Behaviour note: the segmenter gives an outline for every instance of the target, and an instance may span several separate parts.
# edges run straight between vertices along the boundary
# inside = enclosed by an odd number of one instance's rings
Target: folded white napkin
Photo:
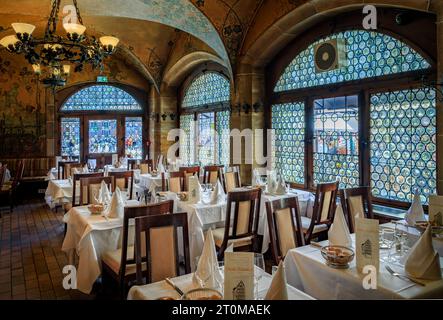
[[[405,219],[409,225],[413,226],[418,221],[425,221],[425,218],[423,208],[421,204],[419,191],[417,189],[416,191],[411,206],[408,210],[405,215]]]
[[[276,182],[276,187],[274,193],[274,194],[278,195],[282,195],[286,194],[286,184],[284,178],[280,175],[279,175]]]
[[[198,279],[204,280],[206,287],[212,288],[216,288],[223,283],[223,277],[221,272],[218,267],[218,263],[214,240],[212,230],[210,229],[206,232],[206,236],[202,253],[199,259],[197,267],[193,278],[195,282],[199,285]]]
[[[271,194],[274,194],[276,190],[277,186],[276,176],[275,171],[267,171],[267,192]]]
[[[102,204],[106,204],[110,203],[111,199],[111,197],[109,189],[105,181],[102,181],[100,187],[98,197],[98,202]]]
[[[407,275],[414,278],[430,280],[438,280],[442,278],[439,255],[433,248],[432,239],[432,231],[431,226],[428,226],[426,230],[410,250],[405,263],[405,271]]]
[[[89,170],[87,164],[85,164],[83,168],[82,173],[89,173]]]
[[[110,218],[119,218],[123,219],[124,215],[125,200],[119,188],[117,187],[113,195],[112,196],[111,202],[107,211],[107,216]]]
[[[352,246],[352,242],[348,226],[342,209],[341,204],[338,204],[336,210],[333,222],[328,233],[329,245],[336,245],[348,247]]]
[[[253,175],[252,184],[255,185],[261,185],[261,176],[258,168],[255,168],[253,171]]]
[[[217,179],[217,182],[215,187],[211,194],[211,199],[210,204],[216,204],[224,199],[225,195],[223,188],[221,185],[220,180]]]
[[[287,285],[285,272],[284,267],[282,261],[280,261],[278,268],[272,279],[271,285],[270,286],[265,297],[265,300],[288,300]]]
[[[158,170],[161,174],[162,173],[166,172],[163,164],[161,162],[158,166]]]
[[[190,176],[188,182],[188,203],[190,204],[194,204],[199,202],[201,198],[201,186],[197,176]]]

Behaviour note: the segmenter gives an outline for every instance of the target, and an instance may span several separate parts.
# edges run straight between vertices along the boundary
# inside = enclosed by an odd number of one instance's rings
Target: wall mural
[[[46,119],[45,96],[46,89],[37,79],[24,59],[2,51],[0,55],[0,142],[0,158],[33,157],[44,157],[46,153]],[[136,71],[121,60],[114,58],[105,63],[103,74],[107,76],[110,81],[123,82],[148,91],[149,83]],[[72,73],[68,80],[68,86],[78,82],[95,81],[96,77],[100,74],[99,70],[86,69],[81,73]]]

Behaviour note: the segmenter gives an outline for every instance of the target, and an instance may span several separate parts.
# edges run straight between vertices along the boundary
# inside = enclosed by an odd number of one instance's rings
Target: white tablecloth
[[[101,273],[101,257],[104,252],[116,250],[121,248],[122,239],[121,238],[123,222],[121,219],[106,219],[100,215],[91,215],[86,206],[74,207],[66,213],[63,219],[67,226],[67,230],[62,247],[62,250],[68,254],[71,265],[74,261],[73,256],[76,253],[78,257],[77,276],[77,287],[81,292],[89,294],[92,289],[94,283]],[[129,200],[126,205],[131,206],[140,204],[135,200]],[[133,243],[133,237],[129,236],[131,246]]]
[[[50,208],[54,208],[58,204],[69,203],[72,199],[72,185],[69,180],[48,180],[48,186],[45,193],[45,199]],[[79,196],[79,189],[78,187],[76,194]]]
[[[139,185],[142,189],[146,189],[150,191],[157,191],[161,190],[162,184],[162,182],[161,173],[154,177],[150,175],[152,174],[140,174],[139,177]]]
[[[168,284],[164,281],[160,281],[155,283],[149,284],[142,286],[133,286],[129,291],[127,299],[130,300],[154,300],[163,297],[171,297],[175,299],[180,299],[180,295]],[[192,281],[193,274],[188,274],[171,279],[181,290],[185,292],[195,288],[195,286]],[[265,297],[272,280],[272,276],[262,270],[262,276],[259,282],[259,287],[258,291],[260,300]],[[288,285],[287,287],[288,295],[288,300],[313,300],[313,298],[306,294]]]
[[[427,285],[423,287],[410,282],[394,277],[386,270],[384,261],[380,261],[380,268],[378,278],[377,289],[373,290],[364,289],[362,283],[365,275],[358,272],[356,268],[356,258],[351,263],[349,269],[335,269],[326,265],[325,261],[321,255],[320,248],[309,245],[302,247],[290,250],[287,255],[284,261],[288,283],[298,289],[318,299],[385,299],[418,298],[443,298],[443,280],[435,281],[426,281]],[[396,271],[400,273],[404,273],[404,267],[397,265],[389,265]],[[323,241],[321,245],[327,245],[329,241]],[[385,253],[381,249],[380,251],[382,257]],[[351,235],[354,242],[355,237]]]

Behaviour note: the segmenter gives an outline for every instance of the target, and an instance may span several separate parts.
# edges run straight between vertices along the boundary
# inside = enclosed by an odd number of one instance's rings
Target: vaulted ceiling
[[[247,58],[254,64],[263,64],[282,47],[297,35],[301,31],[297,27],[305,22],[313,21],[317,18],[337,9],[361,5],[367,2],[363,0],[77,0],[88,34],[100,36],[106,34],[114,35],[120,38],[121,43],[118,55],[137,70],[150,82],[159,88],[166,74],[168,82],[171,71],[177,70],[177,66],[189,62],[211,60],[224,65],[229,71],[233,70],[240,59]],[[51,7],[51,0],[0,0],[0,38],[11,33],[10,23],[18,21],[32,23],[37,26],[36,33],[42,35]],[[430,10],[439,0],[380,0],[371,2],[380,4],[414,8],[425,11]],[[72,0],[62,0],[62,6],[72,4]]]

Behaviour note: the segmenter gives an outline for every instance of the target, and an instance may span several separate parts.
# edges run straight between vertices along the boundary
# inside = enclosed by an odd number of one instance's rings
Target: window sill
[[[388,219],[396,220],[400,220],[404,219],[405,215],[405,214],[407,210],[403,209],[389,207],[380,205],[375,205],[374,203],[373,207],[373,211],[374,215],[380,217]]]

